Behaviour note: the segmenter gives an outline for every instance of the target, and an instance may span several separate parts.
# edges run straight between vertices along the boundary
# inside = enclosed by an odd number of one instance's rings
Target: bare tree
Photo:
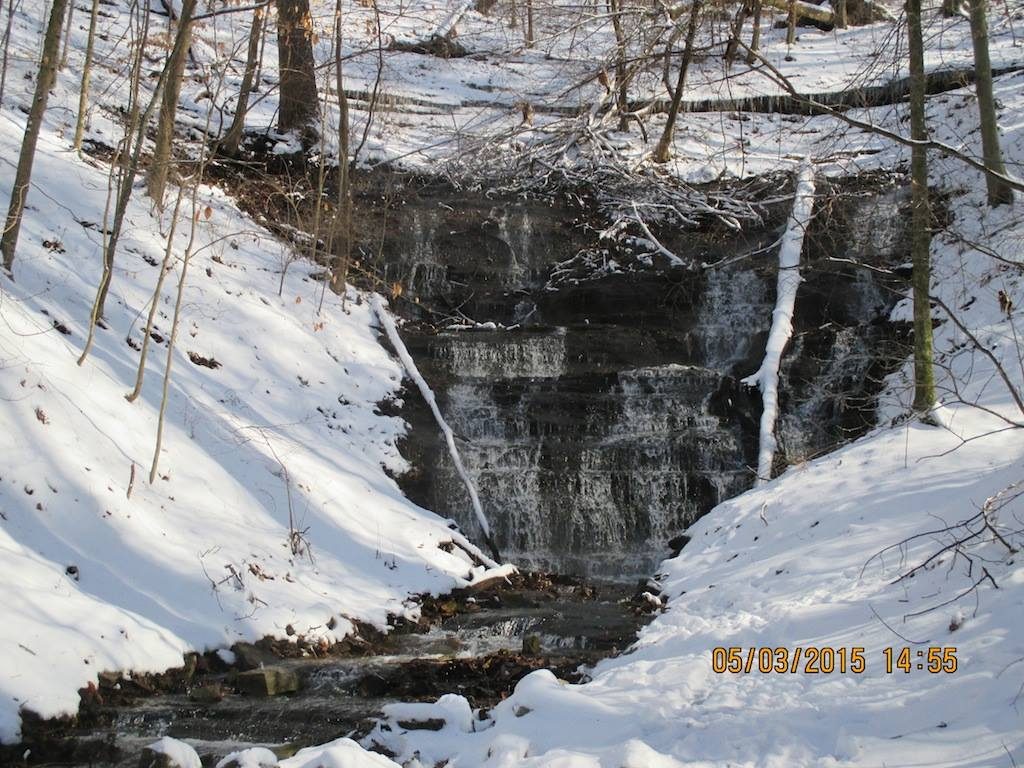
[[[926,414],[936,403],[930,299],[930,265],[931,217],[928,184],[927,150],[923,143],[928,137],[925,116],[926,76],[924,66],[924,51],[921,22],[921,0],[906,0],[910,82],[910,107],[911,139],[915,142],[911,149],[912,227],[911,240],[913,306],[914,312],[914,351],[915,391],[913,405],[915,411]]]
[[[60,35],[68,0],[54,0],[45,34],[42,55],[37,76],[35,91],[22,144],[8,211],[0,246],[5,270],[11,272],[15,256],[25,202],[30,184],[36,148],[50,91],[54,84],[59,61]]]
[[[835,22],[835,27],[842,29],[848,28],[848,23],[847,0],[835,0],[833,6]]]
[[[0,49],[2,49],[2,64],[0,64],[0,102],[2,102],[5,87],[8,65],[10,40],[15,10],[15,0],[8,0],[7,7],[6,22],[3,36],[0,40]]]
[[[221,144],[221,148],[226,154],[233,155],[237,154],[243,136],[249,98],[251,94],[261,49],[265,8],[261,6],[254,9],[250,33],[246,63],[235,111],[232,122]]]
[[[135,384],[132,392],[125,396],[128,402],[134,402],[141,393],[144,380],[145,368],[156,315],[159,308],[160,299],[165,278],[171,267],[170,263],[173,251],[174,239],[176,233],[185,187],[179,187],[169,229],[163,258],[151,302],[146,324],[143,334],[142,345]]]
[[[1006,171],[1002,156],[999,140],[988,39],[987,6],[986,0],[970,0],[969,5],[976,78],[976,89],[980,118],[980,125],[985,167],[1005,177]],[[995,176],[987,173],[986,178],[987,197],[989,205],[994,207],[1003,204],[1012,204],[1014,197],[1012,188]]]
[[[629,120],[628,89],[626,67],[626,60],[627,42],[622,22],[622,0],[607,0],[616,42],[615,63],[615,86],[617,94],[616,100],[619,117],[618,127],[620,131],[627,131]]]
[[[278,14],[279,82],[280,105],[278,119],[278,129],[283,132],[308,127],[316,115],[318,100],[314,69],[314,56],[312,46],[312,20],[308,0],[277,0]]]
[[[184,70],[191,42],[191,29],[196,0],[183,0],[173,47],[167,62],[167,78],[164,86],[161,106],[153,152],[147,175],[147,188],[158,209],[162,209],[164,193],[166,187],[171,160],[172,143],[174,135],[176,114]]]
[[[652,159],[658,163],[668,162],[674,132],[674,128],[681,105],[688,69],[692,61],[694,41],[699,21],[702,4],[702,0],[692,0],[685,41],[676,84],[663,132]]]
[[[68,7],[67,19],[64,25],[65,29],[62,52],[58,68],[59,70],[63,70],[66,66],[69,52],[71,34],[74,24],[74,11],[75,9],[74,2],[71,2]]]
[[[344,88],[342,63],[341,0],[336,0],[335,55],[335,69],[336,87],[339,101],[338,148],[338,196],[334,227],[335,237],[340,237],[341,243],[335,243],[336,254],[335,263],[331,272],[331,288],[344,296],[350,259],[351,245],[352,194],[349,167],[350,137],[350,124],[348,100]]]
[[[76,127],[73,142],[73,148],[77,151],[81,150],[84,133],[93,60],[99,5],[99,0],[92,0],[85,57],[82,70]]]

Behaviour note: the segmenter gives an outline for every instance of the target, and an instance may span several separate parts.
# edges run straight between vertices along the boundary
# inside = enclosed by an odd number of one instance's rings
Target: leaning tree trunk
[[[909,58],[911,138],[918,143],[912,147],[911,170],[912,208],[912,235],[911,242],[914,321],[914,351],[915,389],[913,405],[915,411],[923,413],[929,411],[936,403],[933,357],[933,345],[930,303],[930,210],[926,148],[923,144],[928,138],[925,119],[926,78],[924,64],[921,22],[921,0],[906,0]]]
[[[692,0],[684,48],[678,74],[677,81],[664,129],[652,159],[658,163],[668,162],[676,122],[681,105],[688,69],[692,59],[693,47],[702,3],[701,0]]]
[[[314,58],[312,46],[312,21],[310,13],[309,0],[277,0],[278,14],[279,83],[279,102],[278,129],[283,132],[307,127],[316,116],[318,100],[314,69]]]
[[[970,0],[970,22],[974,54],[977,98],[980,115],[980,124],[984,162],[987,170],[1005,176],[1006,172],[1000,147],[993,91],[993,83],[988,41],[987,10],[986,0]],[[989,206],[995,206],[1013,202],[1013,190],[1003,181],[993,174],[986,174],[987,195]]]
[[[264,7],[258,7],[254,11],[248,48],[246,65],[232,122],[222,142],[222,150],[229,155],[237,154],[243,136],[245,120],[258,62],[263,25]]]
[[[731,68],[737,50],[739,46],[740,36],[747,17],[751,13],[753,9],[749,0],[745,0],[739,6],[736,12],[729,41],[727,44],[725,54],[725,62],[727,70]]]
[[[50,90],[54,86],[59,60],[61,31],[68,0],[54,0],[45,35],[42,55],[37,76],[35,91],[21,148],[0,248],[3,255],[3,266],[9,273],[12,269],[23,213],[25,201],[30,183],[35,153]]]
[[[177,33],[167,65],[168,69],[167,80],[164,88],[153,153],[147,176],[147,191],[159,209],[163,209],[163,201],[171,160],[171,151],[174,134],[176,113],[186,61],[191,41],[192,18],[197,0],[183,0]]]

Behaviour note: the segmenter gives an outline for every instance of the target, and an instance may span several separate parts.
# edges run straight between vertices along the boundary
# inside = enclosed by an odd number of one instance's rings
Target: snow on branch
[[[430,408],[437,423],[445,439],[452,461],[470,496],[474,512],[486,542],[497,560],[501,559],[496,546],[493,541],[488,521],[485,515],[475,486],[464,466],[456,445],[453,432],[441,413],[434,394],[421,374],[399,335],[393,320],[379,295],[373,295],[372,306],[390,342],[406,371],[417,387]]]
[[[760,367],[755,373],[743,379],[743,383],[751,386],[758,385],[762,393],[763,408],[760,424],[759,451],[756,486],[770,481],[773,459],[777,444],[775,429],[778,407],[778,382],[782,354],[792,334],[792,320],[797,290],[801,280],[799,269],[804,237],[811,218],[815,189],[813,166],[808,158],[798,173],[794,203],[780,247],[776,302],[764,357]]]

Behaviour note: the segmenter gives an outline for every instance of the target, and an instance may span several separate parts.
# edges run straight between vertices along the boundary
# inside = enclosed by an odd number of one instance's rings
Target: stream
[[[199,657],[196,672],[138,677],[132,680],[102,675],[99,689],[82,689],[83,704],[77,722],[25,721],[24,744],[0,748],[0,764],[47,765],[137,766],[143,748],[164,735],[185,740],[197,750],[205,765],[214,765],[222,756],[245,747],[266,746],[283,758],[304,747],[368,733],[383,704],[398,701],[431,701],[451,691],[466,696],[473,707],[491,707],[511,692],[518,680],[535,669],[547,668],[573,683],[586,679],[586,668],[626,648],[650,616],[634,585],[608,582],[586,583],[576,579],[527,574],[513,585],[491,588],[478,593],[426,600],[421,624],[401,626],[386,636],[370,633],[367,642],[347,643],[341,653],[282,658],[279,652],[296,653],[295,643],[265,643],[237,649],[235,664],[229,668],[215,652]],[[279,681],[298,684],[299,691],[271,696],[261,695],[243,681],[246,666],[261,662]]]

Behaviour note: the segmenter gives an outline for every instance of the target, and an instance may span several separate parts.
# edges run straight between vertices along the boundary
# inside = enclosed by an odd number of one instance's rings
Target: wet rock
[[[404,730],[422,730],[439,731],[445,726],[446,722],[443,718],[431,718],[423,720],[401,720],[397,721],[397,725]]]
[[[673,558],[678,556],[686,545],[691,541],[691,537],[685,534],[679,534],[668,541],[668,546],[671,553],[670,557]]]
[[[240,669],[245,670],[257,669],[261,667],[277,663],[280,659],[274,652],[262,646],[244,642],[234,644],[232,650],[235,656],[235,662]]]
[[[224,697],[223,686],[219,683],[210,683],[212,684],[197,686],[190,691],[188,696],[191,701],[199,703],[216,703],[221,701]]]
[[[538,656],[541,652],[541,641],[539,635],[524,635],[522,643],[522,652],[524,656]]]
[[[241,694],[263,697],[267,697],[296,692],[301,689],[301,683],[298,676],[294,671],[280,667],[264,667],[264,668],[246,671],[238,674],[234,684]]]

